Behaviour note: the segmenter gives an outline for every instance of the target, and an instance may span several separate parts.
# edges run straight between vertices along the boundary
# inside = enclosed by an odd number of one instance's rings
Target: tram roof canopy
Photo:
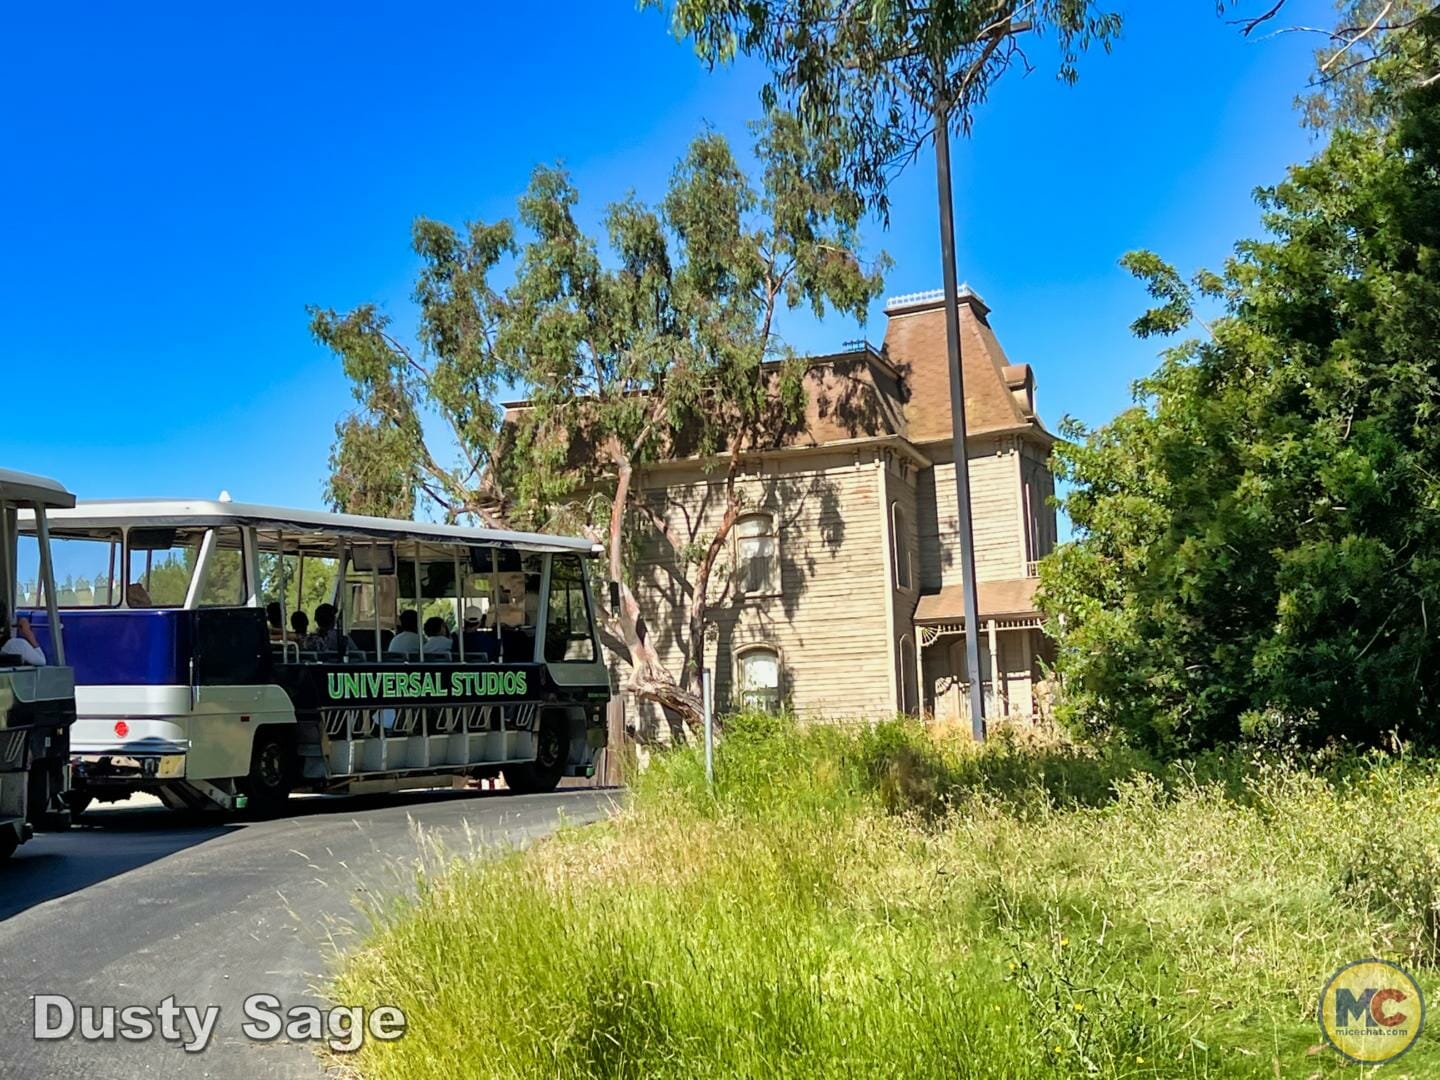
[[[115,500],[84,500],[74,504],[74,508],[49,515],[57,529],[81,529],[136,525],[155,527],[178,527],[238,525],[301,535],[335,537],[354,540],[414,540],[440,543],[504,547],[538,552],[599,554],[602,549],[591,540],[512,530],[469,527],[260,505],[221,500],[149,499]],[[6,473],[0,472],[0,485],[4,485]]]
[[[37,503],[48,508],[70,508],[76,505],[76,497],[57,481],[46,477],[0,468],[0,500],[13,503],[32,505]]]

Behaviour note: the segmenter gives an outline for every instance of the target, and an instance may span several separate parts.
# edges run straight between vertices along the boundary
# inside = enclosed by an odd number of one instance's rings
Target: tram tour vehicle
[[[66,661],[63,634],[59,624],[47,527],[49,514],[75,505],[75,497],[54,480],[0,469],[0,859],[8,858],[38,828],[64,828],[70,819],[62,797],[66,783],[69,730],[75,716],[74,680]],[[22,608],[44,604],[47,641],[39,643]],[[18,534],[18,516],[27,513],[34,533],[22,542]]]
[[[169,806],[276,812],[293,791],[356,793],[430,787],[502,775],[512,792],[552,790],[565,775],[590,775],[605,738],[604,711],[611,689],[596,630],[586,564],[599,550],[588,540],[244,504],[220,500],[87,501],[49,515],[49,535],[81,575],[58,586],[79,714],[71,736],[71,808],[149,791]],[[55,615],[38,615],[35,632],[47,642]]]

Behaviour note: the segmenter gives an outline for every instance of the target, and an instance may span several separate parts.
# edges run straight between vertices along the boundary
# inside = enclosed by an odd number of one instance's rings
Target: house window
[[[918,673],[914,642],[908,634],[901,638],[899,660],[901,667],[899,682],[900,686],[900,706],[902,712],[913,715],[919,713]]]
[[[912,587],[912,571],[910,549],[908,541],[909,537],[904,510],[897,502],[892,507],[892,518],[891,543],[895,585],[898,589],[908,589]]]
[[[737,681],[740,701],[744,708],[776,713],[780,706],[780,665],[778,653],[768,646],[757,646],[746,650],[737,657],[738,676]]]
[[[761,595],[774,594],[780,591],[779,551],[773,516],[767,513],[753,513],[740,518],[736,525],[736,561],[740,594],[745,595]]]

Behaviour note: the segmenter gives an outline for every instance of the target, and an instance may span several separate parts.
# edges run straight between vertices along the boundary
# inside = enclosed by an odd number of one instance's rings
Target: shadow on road
[[[56,899],[240,829],[262,826],[283,828],[285,820],[331,815],[348,815],[457,801],[528,800],[544,796],[513,796],[504,791],[444,788],[399,793],[301,796],[290,799],[284,816],[265,822],[224,815],[171,811],[155,803],[136,805],[130,803],[92,808],[79,818],[77,825],[66,833],[39,833],[0,867],[0,922],[47,900]],[[561,791],[597,790],[588,784],[565,788]]]

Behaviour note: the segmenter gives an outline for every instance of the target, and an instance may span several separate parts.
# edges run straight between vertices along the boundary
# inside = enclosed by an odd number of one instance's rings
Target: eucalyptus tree
[[[838,147],[810,135],[792,116],[772,111],[756,128],[757,183],[749,177],[725,138],[711,132],[694,139],[657,206],[629,196],[607,208],[601,240],[586,233],[577,216],[578,192],[563,169],[538,167],[511,220],[462,227],[417,219],[411,241],[421,264],[414,290],[416,332],[406,341],[388,315],[369,303],[346,313],[312,308],[311,331],[342,360],[359,408],[337,426],[329,493],[338,507],[433,511],[453,520],[586,532],[605,546],[609,580],[606,622],[630,666],[630,688],[696,726],[701,712],[695,687],[716,573],[747,495],[739,479],[748,456],[782,445],[803,421],[805,368],[781,337],[777,321],[788,308],[862,317],[882,286],[883,257],[867,263],[860,255],[857,230],[866,204],[846,183]],[[635,489],[637,469],[674,456],[692,457],[719,474],[720,511],[705,535],[680,537]],[[665,668],[631,585],[634,554],[640,544],[672,544],[688,600],[680,670]]]

